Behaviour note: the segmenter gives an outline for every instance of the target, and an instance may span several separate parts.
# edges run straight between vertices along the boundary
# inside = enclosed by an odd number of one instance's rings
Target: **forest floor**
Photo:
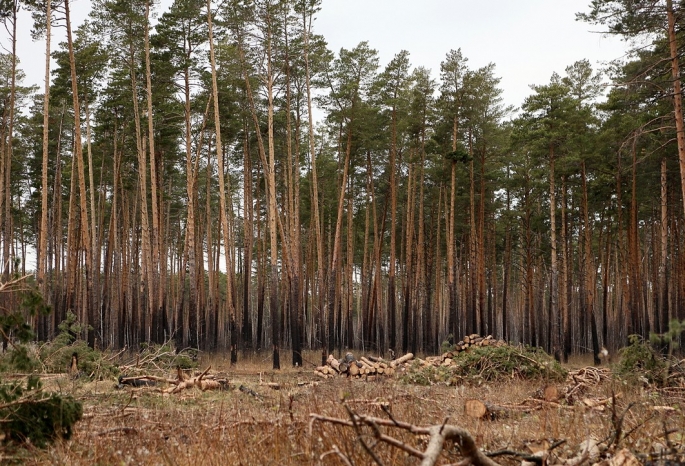
[[[199,355],[196,372],[211,367],[211,374],[228,379],[228,389],[204,391],[194,388],[166,394],[158,387],[118,387],[115,378],[90,382],[86,377],[74,379],[65,374],[43,378],[45,388],[72,395],[83,403],[83,419],[76,424],[72,439],[58,441],[44,450],[27,446],[13,451],[0,451],[0,463],[79,465],[276,465],[302,464],[361,465],[371,464],[408,465],[422,462],[408,452],[425,451],[429,438],[392,426],[361,422],[363,415],[418,426],[447,424],[467,429],[478,447],[486,453],[508,451],[491,458],[501,464],[577,464],[631,465],[636,464],[682,464],[685,459],[685,390],[668,391],[637,384],[628,384],[612,376],[587,385],[582,399],[573,405],[551,402],[528,403],[548,384],[543,380],[510,380],[494,383],[481,382],[450,386],[445,384],[411,385],[400,374],[368,380],[341,377],[323,380],[315,376],[311,367],[272,370],[270,354],[242,359],[232,367],[227,357]],[[493,408],[493,415],[481,418],[465,415],[465,404],[474,398]],[[464,458],[452,442],[447,442],[436,464],[456,463]],[[571,370],[589,366],[589,359],[576,359],[564,367]],[[314,361],[321,356],[313,353],[305,355],[305,360]],[[406,449],[383,440],[391,437]],[[356,426],[344,425],[356,418]]]

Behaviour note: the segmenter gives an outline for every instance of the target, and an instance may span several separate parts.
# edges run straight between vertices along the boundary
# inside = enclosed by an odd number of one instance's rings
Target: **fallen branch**
[[[202,388],[202,379],[207,373],[211,367],[210,365],[207,369],[198,376],[185,381],[180,382],[175,386],[165,390],[163,390],[163,393],[176,393],[182,391],[182,390],[191,388],[195,386]]]
[[[443,424],[423,427],[392,419],[385,419],[351,413],[351,420],[335,418],[312,413],[310,415],[313,421],[325,422],[358,429],[360,425],[365,425],[374,429],[374,437],[378,440],[400,449],[421,460],[421,466],[432,466],[436,463],[446,441],[452,441],[459,446],[463,459],[459,464],[472,464],[476,466],[498,466],[496,462],[487,457],[477,446],[471,434],[465,429],[447,424]],[[397,428],[407,431],[417,436],[429,435],[429,441],[425,450],[421,451],[380,431],[380,426]]]
[[[263,397],[259,394],[250,388],[243,385],[239,385],[239,390],[256,398],[261,401]]]
[[[113,428],[97,433],[98,436],[103,436],[115,433],[132,434],[137,434],[139,433],[138,429],[134,428],[135,427],[121,426],[123,427],[119,427]]]

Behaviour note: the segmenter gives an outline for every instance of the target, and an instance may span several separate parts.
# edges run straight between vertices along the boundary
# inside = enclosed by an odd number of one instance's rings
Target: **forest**
[[[633,52],[600,71],[583,59],[552,75],[548,83],[534,86],[518,110],[504,104],[495,63],[474,69],[456,44],[448,44],[439,70],[430,70],[401,50],[385,65],[370,42],[333,52],[313,25],[322,0],[177,0],[165,11],[153,0],[94,0],[87,21],[72,29],[71,0],[7,0],[0,3],[0,18],[5,26],[0,57],[0,259],[3,281],[30,274],[51,312],[24,314],[42,342],[56,336],[59,324],[72,316],[84,326],[82,336],[92,347],[117,349],[173,341],[176,347],[228,352],[236,363],[241,352],[271,350],[276,370],[286,350],[300,367],[304,350],[321,350],[322,361],[332,350],[350,348],[387,354],[406,352],[439,353],[443,344],[473,333],[543,348],[557,358],[625,346],[630,336],[666,332],[670,321],[685,319],[685,149],[680,61],[685,45],[685,1],[594,0],[577,19],[634,42]],[[26,77],[17,58],[17,28],[29,27],[46,48],[44,88],[22,85]],[[18,296],[2,292],[2,313],[18,307]],[[20,24],[21,9],[30,11],[33,24]],[[65,42],[52,42],[57,30],[65,31]]]

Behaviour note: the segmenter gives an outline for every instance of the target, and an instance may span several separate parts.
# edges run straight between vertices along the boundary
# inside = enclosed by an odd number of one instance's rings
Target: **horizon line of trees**
[[[632,334],[664,333],[672,319],[685,320],[685,131],[679,61],[684,48],[685,4],[671,1],[595,0],[580,18],[642,44],[626,59],[599,75],[586,60],[575,62],[544,84],[533,85],[519,112],[503,104],[495,64],[473,69],[459,49],[447,51],[437,80],[425,67],[412,66],[408,52],[402,50],[382,68],[377,53],[366,41],[333,54],[312,27],[321,0],[177,0],[153,22],[157,5],[153,0],[93,0],[90,17],[72,32],[69,0],[9,0],[0,6],[10,45],[0,56],[0,255],[3,277],[26,272],[26,255],[36,252],[36,281],[53,312],[31,318],[40,340],[52,338],[69,311],[76,315],[91,346],[118,348],[175,340],[177,346],[230,352],[235,364],[240,350],[272,349],[274,369],[281,366],[281,349],[289,348],[293,364],[302,365],[302,350],[318,349],[324,361],[329,352],[350,348],[376,352],[439,352],[443,343],[473,332],[543,348],[562,361],[571,354],[621,348]],[[16,54],[18,10],[32,11],[34,36],[46,39],[45,89],[26,88]],[[66,29],[66,41],[53,48],[50,39],[54,27]],[[315,107],[324,115],[320,124],[314,122]],[[14,303],[2,296],[4,310]]]

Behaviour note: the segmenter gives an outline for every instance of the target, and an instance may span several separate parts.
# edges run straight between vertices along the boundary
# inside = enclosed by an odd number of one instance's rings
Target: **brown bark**
[[[165,288],[160,282],[160,276],[161,260],[160,247],[162,234],[159,214],[160,206],[160,194],[158,194],[158,186],[160,182],[157,171],[154,130],[154,117],[152,101],[152,91],[150,61],[149,18],[151,0],[146,1],[145,19],[144,50],[145,54],[147,107],[148,138],[150,171],[152,226],[151,235],[152,257],[150,280],[153,280],[149,284],[150,290],[148,294],[148,318],[151,327],[146,335],[146,339],[150,340],[152,336],[152,323],[157,320],[160,311],[159,306],[162,301]],[[163,343],[159,339],[156,343]]]
[[[207,0],[207,15],[210,51],[210,61],[212,73],[212,79],[214,118],[216,145],[216,154],[218,162],[218,169],[221,229],[223,236],[225,265],[227,277],[226,298],[226,306],[231,325],[235,325],[235,312],[233,296],[232,274],[233,266],[232,262],[233,246],[230,233],[228,216],[232,210],[232,203],[229,207],[226,201],[227,191],[230,191],[230,186],[226,186],[223,147],[221,138],[220,119],[216,65],[214,46],[213,27],[211,7],[211,1]],[[231,359],[233,363],[237,362],[237,341],[231,341]],[[216,327],[220,329],[220,318],[223,314],[220,310]]]
[[[669,45],[671,64],[671,72],[673,79],[673,91],[674,115],[676,126],[676,135],[680,172],[682,201],[685,212],[685,125],[683,113],[682,96],[682,86],[679,68],[679,54],[676,33],[676,19],[672,0],[666,0],[667,18],[668,23],[667,32]]]
[[[555,176],[555,153],[554,146],[550,143],[549,152],[549,188],[550,210],[550,234],[551,256],[550,297],[551,340],[550,342],[551,352],[557,360],[561,361],[561,351],[559,337],[559,310],[558,305],[559,293],[557,253],[556,224],[556,199]]]
[[[49,113],[50,83],[51,39],[52,11],[51,6],[51,2],[46,2],[46,28],[45,32],[46,38],[45,78],[43,106],[43,130],[42,153],[41,190],[41,212],[40,235],[38,255],[38,272],[37,277],[40,284],[43,296],[47,297],[47,284],[45,278],[48,267],[47,253],[48,239],[48,177],[49,155]]]
[[[65,0],[64,6],[71,77],[72,98],[74,111],[74,152],[78,173],[79,191],[80,225],[81,245],[85,255],[85,262],[86,290],[84,306],[88,317],[80,323],[94,324],[96,320],[97,312],[91,299],[90,293],[93,289],[93,252],[91,247],[87,205],[86,206],[87,195],[85,181],[85,172],[83,156],[78,87],[71,27],[69,0]],[[92,330],[88,332],[88,342],[90,346],[95,346],[95,336]]]

